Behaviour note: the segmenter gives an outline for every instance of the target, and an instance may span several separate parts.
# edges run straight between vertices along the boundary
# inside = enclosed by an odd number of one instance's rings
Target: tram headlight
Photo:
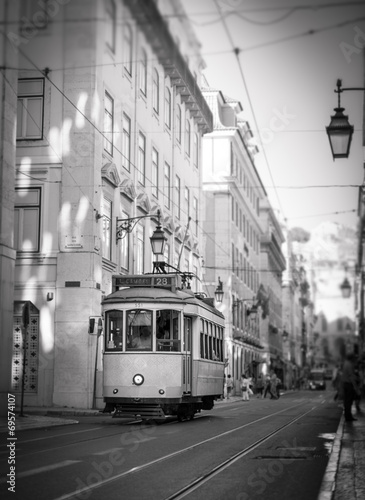
[[[159,393],[161,395],[165,394],[165,392],[162,388],[161,390],[160,388]]]
[[[117,394],[118,393],[118,389],[113,389],[113,394]]]
[[[137,375],[134,375],[133,380],[133,384],[138,385],[138,386],[143,384],[144,380],[144,379],[143,375],[139,374],[135,374]]]

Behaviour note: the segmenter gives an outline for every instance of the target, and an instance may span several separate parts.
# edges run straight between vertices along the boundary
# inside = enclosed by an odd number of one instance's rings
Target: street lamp
[[[258,303],[253,303],[246,311],[246,315],[252,317],[252,319],[255,319],[258,312]],[[237,299],[233,301],[233,308],[238,307],[239,304],[242,303],[249,301],[249,302],[253,302],[255,301],[255,297],[251,298],[253,299]]]
[[[340,286],[340,288],[342,293],[342,297],[345,298],[349,298],[351,294],[351,290],[352,288],[350,283],[346,276],[343,282]]]
[[[354,127],[348,122],[348,116],[343,114],[344,109],[341,105],[340,100],[340,94],[344,91],[364,91],[365,88],[342,88],[342,82],[339,78],[337,81],[337,90],[333,91],[338,94],[338,106],[334,109],[335,115],[331,116],[331,120],[329,125],[326,129],[330,144],[334,161],[337,158],[348,158],[351,144]]]
[[[219,276],[218,279],[218,285],[215,291],[215,298],[217,303],[221,303],[223,300],[224,293],[223,290],[223,284]]]
[[[116,239],[117,241],[124,238],[126,234],[131,233],[136,225],[141,219],[148,218],[157,218],[157,226],[150,238],[152,252],[158,261],[158,255],[159,256],[164,254],[165,246],[167,239],[162,228],[160,220],[161,216],[160,210],[157,210],[157,214],[150,214],[136,217],[128,218],[117,218],[117,222]],[[164,263],[154,262],[154,269],[162,268]]]

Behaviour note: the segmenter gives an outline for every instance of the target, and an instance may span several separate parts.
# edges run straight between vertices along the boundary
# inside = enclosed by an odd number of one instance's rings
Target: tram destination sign
[[[180,276],[164,274],[157,275],[131,275],[127,276],[115,275],[112,278],[112,284],[113,292],[121,288],[132,287],[151,287],[166,288],[175,291],[176,288],[180,288]]]

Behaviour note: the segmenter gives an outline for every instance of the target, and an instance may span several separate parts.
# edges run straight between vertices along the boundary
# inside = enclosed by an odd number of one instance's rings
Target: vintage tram
[[[192,419],[198,411],[213,409],[215,399],[222,397],[224,380],[224,316],[214,307],[213,300],[194,293],[181,285],[181,276],[173,274],[151,274],[131,276],[113,276],[113,292],[104,298],[102,305],[104,320],[104,334],[105,342],[103,360],[104,379],[103,384],[105,411],[112,412],[115,417],[131,416],[144,419],[163,420],[168,416],[176,416],[179,420]]]

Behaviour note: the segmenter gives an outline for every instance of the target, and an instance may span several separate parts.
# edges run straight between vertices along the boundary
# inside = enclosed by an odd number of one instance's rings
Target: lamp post
[[[341,105],[340,98],[340,94],[345,91],[365,91],[365,88],[356,87],[348,88],[342,88],[342,82],[339,78],[337,81],[337,91],[335,88],[334,92],[338,94],[338,105],[334,110],[336,114],[331,116],[331,120],[329,125],[326,129],[329,140],[332,153],[333,159],[340,158],[348,158],[353,134],[354,128],[348,121],[348,116],[343,114],[344,109]]]

